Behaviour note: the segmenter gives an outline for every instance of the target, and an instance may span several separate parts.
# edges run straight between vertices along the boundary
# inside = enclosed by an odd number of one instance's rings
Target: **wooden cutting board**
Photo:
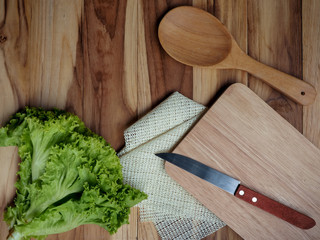
[[[320,151],[284,119],[248,88],[241,84],[232,84],[177,146],[173,152],[188,156],[239,180],[244,185],[313,218],[318,225],[308,230],[303,230],[292,225],[239,199],[203,180],[169,163],[165,163],[168,174],[240,235],[245,239],[319,239],[320,232]]]

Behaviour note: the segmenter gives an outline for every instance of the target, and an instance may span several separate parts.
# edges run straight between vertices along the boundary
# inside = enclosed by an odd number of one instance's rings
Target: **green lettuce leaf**
[[[9,239],[28,239],[32,238],[43,239],[48,235],[63,232],[84,224],[96,224],[104,228],[112,234],[123,224],[128,223],[128,215],[132,206],[147,198],[146,194],[128,185],[123,184],[122,167],[114,149],[100,136],[90,131],[78,117],[65,111],[58,110],[46,111],[40,108],[26,108],[20,112],[16,113],[5,127],[0,128],[0,146],[18,146],[18,151],[21,161],[18,173],[19,178],[15,185],[17,189],[17,195],[14,201],[14,206],[7,207],[4,218],[8,225],[11,233]]]
[[[102,227],[112,234],[116,232],[121,225],[128,222],[128,216],[130,212],[130,207],[134,206],[137,202],[131,202],[128,206],[127,195],[134,196],[135,199],[140,199],[145,197],[143,193],[126,185],[124,185],[118,189],[118,194],[116,195],[106,193],[97,186],[93,187],[85,184],[83,192],[80,199],[74,198],[56,206],[54,205],[49,208],[29,223],[21,225],[15,226],[15,235],[13,234],[11,238],[16,240],[26,236],[29,237],[46,236],[46,235],[59,233],[67,231],[84,224],[96,224]]]

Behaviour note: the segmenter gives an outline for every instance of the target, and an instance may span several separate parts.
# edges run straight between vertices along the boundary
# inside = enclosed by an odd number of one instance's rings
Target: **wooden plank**
[[[10,147],[6,149],[0,149],[1,158],[0,159],[1,168],[0,171],[1,180],[0,191],[1,198],[0,199],[0,239],[6,239],[8,234],[7,225],[3,220],[3,214],[6,206],[12,202],[15,195],[15,189],[13,186],[17,179],[16,173],[18,170],[18,153],[16,147]]]
[[[320,151],[291,125],[248,88],[241,84],[231,85],[227,90],[179,144],[173,152],[188,156],[241,181],[242,184],[281,203],[309,216],[317,222],[320,222],[320,193],[318,189],[320,182],[320,164],[319,159]],[[239,199],[228,193],[170,163],[166,163],[166,169],[169,175],[212,211],[241,236],[245,239],[316,239],[320,232],[320,226],[317,225],[308,230],[299,228]]]
[[[0,1],[0,86],[1,91],[0,98],[0,125],[2,126],[14,112],[26,105],[39,106],[47,108],[55,107],[64,108],[65,106],[69,87],[73,79],[73,69],[76,64],[76,52],[79,33],[78,29],[81,22],[82,1],[73,0],[75,1]],[[0,187],[1,196],[4,196],[1,201],[1,216],[8,203],[12,201],[15,190],[13,182],[16,177],[18,157],[16,148],[0,148],[0,162],[2,166],[2,181]],[[1,217],[0,230],[1,239],[5,239],[8,233],[7,228]]]
[[[81,28],[77,29],[80,35],[79,41],[77,42],[76,71],[71,85],[69,89],[66,109],[77,114],[91,130],[103,136],[114,148],[119,149],[123,144],[123,131],[128,125],[128,119],[135,115],[122,97],[122,87],[125,83],[123,72],[124,62],[124,31],[126,11],[126,1],[99,2],[93,1],[84,1],[82,15],[79,19],[81,22]],[[101,227],[94,225],[83,225],[66,233],[55,235],[50,237],[61,239],[66,239],[65,234],[70,238],[78,239],[97,238],[112,239],[109,233]],[[121,229],[118,234],[123,235],[123,231]],[[132,228],[137,228],[135,223]]]
[[[158,24],[163,15],[169,10],[180,5],[191,5],[191,0],[177,0],[168,2],[163,0],[159,1],[150,1],[144,0],[143,3],[144,20],[145,36],[146,47],[150,85],[151,96],[153,107],[161,101],[172,92],[177,91],[190,98],[192,98],[192,68],[184,65],[174,60],[164,51],[160,45],[157,32],[158,30]]]
[[[114,240],[123,239],[137,239],[138,237],[138,231],[139,213],[139,209],[138,207],[134,207],[130,209],[131,212],[129,218],[129,224],[124,225],[113,235],[112,235],[110,239]],[[91,238],[90,234],[87,238]]]
[[[191,68],[184,66],[180,63],[174,62],[166,54],[162,49],[158,41],[157,34],[157,25],[159,17],[176,3],[173,2],[168,5],[164,2],[143,1],[127,0],[125,24],[124,53],[124,73],[122,90],[125,94],[123,101],[131,114],[131,118],[127,117],[128,124],[131,124],[135,119],[145,114],[156,104],[165,97],[168,92],[179,91],[186,95],[191,95],[192,87],[191,89],[192,81]],[[153,223],[144,223],[138,222],[138,234],[140,239],[150,239],[150,237],[159,237]],[[177,81],[172,81],[173,77],[175,79],[181,79]],[[176,2],[181,4],[181,0]]]
[[[117,150],[123,146],[123,132],[129,125],[128,121],[136,115],[136,111],[127,104],[128,100],[123,92],[126,83],[124,77],[124,36],[126,9],[126,1],[97,2],[93,1],[85,1],[82,20],[81,37],[81,41],[78,46],[80,54],[77,57],[77,63],[76,67],[80,72],[77,74],[69,91],[70,95],[67,108],[73,111],[82,118],[89,128],[103,136]],[[74,104],[81,100],[81,104]]]
[[[319,14],[320,10],[320,2],[316,0],[303,0],[302,3],[302,26],[303,32],[302,36],[303,46],[303,76],[304,80],[314,85],[317,90],[318,95],[313,105],[303,108],[303,132],[306,137],[316,146],[320,148],[320,127],[319,123],[320,115],[320,82],[319,78],[320,74],[320,41],[319,43],[320,35],[320,18]]]
[[[225,89],[229,84],[236,82],[240,82],[247,85],[247,73],[237,70],[223,70],[205,69],[197,67],[193,67],[193,78],[194,82],[193,87],[193,98],[194,100],[207,106],[211,106],[212,104]],[[205,1],[193,0],[193,6],[200,8],[209,12],[216,16],[227,28],[235,39],[243,51],[247,52],[247,5],[246,0],[238,1],[234,1],[230,0],[226,1],[222,1],[218,0],[214,1]],[[206,239],[224,239],[227,235],[229,239],[235,239],[240,238],[232,229],[227,226],[226,227],[207,237]]]
[[[30,1],[32,2],[3,1],[1,11],[2,18],[0,34],[2,39],[0,53],[1,88],[5,90],[0,96],[0,102],[6,103],[0,106],[2,115],[1,121],[7,120],[9,115],[13,113],[20,107],[27,105],[41,106],[49,108],[54,106],[64,108],[66,100],[68,88],[73,78],[73,68],[75,65],[77,40],[82,8],[81,1],[68,1],[68,3],[61,1]],[[63,23],[68,21],[68,26]],[[68,9],[74,9],[71,13]]]
[[[206,237],[203,239],[202,240],[236,240],[242,240],[242,238],[231,229],[231,228],[227,226],[219,230],[215,233],[211,235]]]
[[[137,10],[137,17],[138,21],[137,26],[137,58],[133,59],[137,64],[137,78],[136,83],[137,87],[136,92],[136,100],[137,116],[139,117],[144,115],[167,96],[173,92],[178,91],[188,97],[192,98],[192,68],[177,62],[167,55],[160,45],[157,32],[159,20],[168,10],[180,5],[191,5],[191,1],[187,0],[169,1],[152,1],[140,0],[138,1],[132,0],[138,3]],[[149,222],[138,222],[138,239],[160,239],[153,223]]]
[[[131,112],[136,114],[137,119],[148,112],[152,107],[150,79],[149,77],[147,52],[146,43],[147,39],[145,37],[145,18],[143,0],[128,0],[126,8],[124,45],[124,81],[123,92],[125,92],[126,105],[130,108]],[[129,225],[122,227],[112,239],[155,239],[154,236],[157,236],[157,231],[152,222],[140,222],[139,215],[139,209],[134,207],[134,213],[137,219],[132,219]],[[136,234],[125,235],[121,234],[127,232],[123,228],[128,228],[132,230],[136,230]],[[130,123],[133,121],[130,118]]]
[[[248,54],[255,59],[286,73],[290,74],[298,78],[302,78],[302,54],[301,31],[301,1],[295,0],[285,0],[281,1],[273,0],[269,1],[257,0],[248,0]],[[249,86],[274,109],[286,119],[295,127],[302,132],[302,107],[289,100],[256,78],[249,76]]]
[[[161,240],[161,238],[158,233],[153,222],[138,222],[138,238],[136,239],[143,240]]]
[[[247,42],[247,0],[234,1],[232,0],[224,1],[226,0],[216,0],[215,3],[214,14],[227,28],[236,41],[240,48],[247,54],[248,43]],[[219,79],[222,89],[227,89],[225,88],[233,83],[238,82],[247,85],[247,80],[248,74],[245,72],[237,70],[220,70],[219,73]]]
[[[193,91],[193,98],[194,100],[207,106],[211,105],[223,91],[230,83],[240,82],[247,85],[247,73],[237,70],[221,70],[205,69],[194,66],[193,71],[194,86]],[[245,52],[247,52],[247,7],[246,0],[236,1],[229,0],[227,1],[218,0],[214,1],[209,1],[193,0],[193,6],[200,8],[209,12],[214,15],[224,24],[235,39],[240,47]]]
[[[85,1],[83,17],[82,19],[81,40],[78,45],[77,66],[78,73],[69,92],[68,108],[82,116],[86,124],[94,131],[101,134],[115,149],[119,149],[124,145],[123,132],[137,116],[139,109],[138,98],[140,97],[147,99],[143,102],[148,102],[148,95],[140,96],[138,91],[144,87],[142,84],[148,84],[148,77],[144,75],[146,70],[139,68],[138,61],[145,61],[145,53],[139,50],[144,48],[139,42],[143,29],[140,28],[138,14],[139,8],[138,1],[128,0],[130,1],[119,1],[105,2]],[[138,208],[132,208],[129,220],[130,224],[122,226],[115,235],[110,236],[105,230],[100,227],[93,225],[86,225],[73,230],[75,236],[87,238],[122,239],[136,239],[138,232]],[[80,104],[76,104],[78,99],[82,100]],[[145,78],[138,78],[143,75]]]
[[[137,70],[138,68],[137,75],[138,87],[137,91],[138,103],[137,105],[138,109],[137,113],[139,118],[140,117],[150,110],[152,106],[152,101],[150,81],[148,67],[147,49],[146,44],[147,39],[145,37],[145,18],[143,2],[142,0],[138,0],[137,3],[137,21],[138,23],[137,36],[138,41],[137,42],[138,55],[137,60]]]
[[[221,82],[219,76],[220,71],[211,69],[205,69],[197,67],[193,67],[193,99],[197,102],[207,106],[211,104],[213,98],[219,90],[221,86]],[[204,10],[214,14],[214,0],[207,1],[205,0],[194,0],[192,4],[193,6]]]

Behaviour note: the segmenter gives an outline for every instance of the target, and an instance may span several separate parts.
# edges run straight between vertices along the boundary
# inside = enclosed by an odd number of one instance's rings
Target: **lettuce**
[[[7,125],[0,129],[0,146],[18,146],[18,151],[21,161],[18,173],[19,178],[15,185],[17,195],[14,201],[14,206],[7,207],[4,217],[10,229],[9,239],[31,239],[29,238],[43,239],[48,235],[67,231],[84,224],[97,224],[113,235],[121,225],[128,223],[128,217],[132,206],[147,198],[146,194],[123,183],[122,167],[114,149],[101,137],[89,130],[78,117],[70,113],[55,109],[51,111],[47,111],[40,108],[27,108],[13,116]]]

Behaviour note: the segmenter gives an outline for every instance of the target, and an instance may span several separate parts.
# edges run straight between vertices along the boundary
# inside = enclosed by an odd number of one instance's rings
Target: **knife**
[[[288,222],[300,228],[305,229],[309,229],[315,226],[316,222],[311,218],[293,209],[267,197],[248,188],[240,184],[240,181],[231,177],[200,162],[190,158],[189,157],[174,153],[159,153],[155,155],[179,167],[180,168],[197,176],[224,190],[238,198],[247,202]]]

